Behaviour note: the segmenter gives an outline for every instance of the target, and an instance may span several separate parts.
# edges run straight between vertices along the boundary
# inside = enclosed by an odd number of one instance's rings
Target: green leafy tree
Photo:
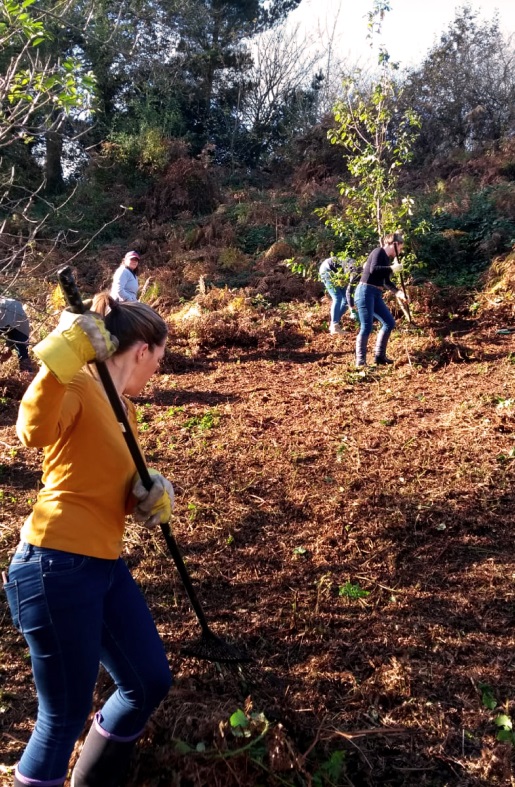
[[[170,53],[165,62],[165,69],[172,78],[167,83],[168,94],[174,96],[175,104],[182,121],[184,135],[191,143],[193,152],[199,152],[207,143],[216,145],[216,159],[224,161],[234,153],[235,141],[238,131],[238,118],[252,84],[249,72],[252,64],[249,40],[276,24],[298,5],[301,0],[273,0],[269,3],[262,0],[178,0],[168,4],[162,0],[163,28],[170,43]]]
[[[512,44],[502,36],[497,15],[490,20],[481,20],[469,5],[457,9],[454,21],[429,52],[421,66],[408,72],[401,101],[402,106],[412,108],[422,119],[421,133],[415,147],[416,159],[423,162],[454,151],[471,151],[486,144],[497,143],[515,129],[515,51]]]
[[[112,0],[98,0],[86,15],[87,0],[76,0],[74,28],[78,32],[75,41],[95,74],[98,94],[98,112],[94,129],[87,136],[88,145],[109,138],[117,144],[125,137],[137,138],[149,131],[157,131],[164,136],[183,139],[190,144],[192,154],[198,154],[206,144],[215,146],[217,160],[225,162],[241,152],[246,155],[242,138],[247,136],[247,129],[242,121],[246,98],[254,85],[251,74],[252,58],[249,43],[253,37],[275,25],[297,6],[300,0],[161,0],[151,0],[144,4],[131,1],[121,7]]]
[[[60,129],[65,121],[85,111],[90,113],[94,90],[94,78],[81,61],[70,53],[60,52],[48,20],[57,17],[58,12],[66,13],[66,6],[44,8],[31,0],[8,0],[0,5],[0,61],[3,77],[0,83],[0,230],[5,247],[1,274],[10,275],[13,268],[27,262],[33,248],[33,241],[56,206],[47,201],[49,186],[60,186],[62,181]],[[35,153],[41,141],[46,141],[46,159],[42,167]]]
[[[253,66],[247,74],[247,85],[240,103],[240,109],[235,126],[238,158],[252,167],[269,159],[281,148],[281,158],[286,154],[286,147],[298,136],[313,128],[317,120],[320,89],[324,79],[319,67],[323,55],[309,46],[307,40],[299,38],[299,27],[289,30],[285,25],[278,25],[257,37],[253,50]]]
[[[73,1],[64,4],[46,3],[37,4],[32,0],[21,3],[10,0],[0,8],[2,38],[0,42],[1,59],[7,76],[0,89],[4,96],[3,106],[6,111],[2,119],[2,142],[22,139],[30,148],[43,147],[38,153],[43,162],[45,184],[43,191],[48,195],[64,190],[62,158],[65,135],[72,139],[75,133],[73,120],[84,112],[90,113],[94,88],[94,77],[67,40],[66,29],[61,20],[66,18]]]

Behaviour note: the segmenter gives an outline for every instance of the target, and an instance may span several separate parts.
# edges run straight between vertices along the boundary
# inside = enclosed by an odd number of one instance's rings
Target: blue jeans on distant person
[[[330,273],[324,273],[320,277],[326,289],[332,300],[331,307],[330,318],[332,323],[338,324],[341,318],[347,309],[346,288],[336,286],[332,283]]]
[[[396,323],[393,316],[383,300],[383,295],[380,289],[371,285],[361,283],[357,286],[354,298],[360,321],[360,330],[356,339],[356,365],[362,365],[366,363],[367,344],[372,328],[374,317],[380,322],[381,328],[378,334],[374,354],[376,358],[384,358],[389,337]]]
[[[14,555],[4,587],[15,627],[24,635],[29,647],[38,699],[38,714],[35,728],[18,765],[19,775],[35,786],[62,784],[67,773],[69,758],[91,710],[93,693],[101,662],[117,686],[96,717],[110,738],[121,741],[132,741],[140,735],[151,713],[168,693],[172,679],[163,645],[143,596],[122,559],[108,560],[21,544]]]

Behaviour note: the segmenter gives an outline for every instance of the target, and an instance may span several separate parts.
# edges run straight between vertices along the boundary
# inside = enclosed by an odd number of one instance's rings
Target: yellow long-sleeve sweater
[[[135,466],[126,444],[119,424],[100,384],[87,370],[80,371],[69,385],[61,385],[44,365],[27,390],[21,401],[17,423],[17,434],[25,446],[43,448],[44,455],[42,481],[44,486],[39,493],[32,512],[21,529],[21,539],[29,544],[100,558],[115,559],[120,555],[126,515],[132,510],[134,503],[131,492]],[[124,400],[128,409],[128,419],[134,434],[136,430],[135,407],[130,401]]]

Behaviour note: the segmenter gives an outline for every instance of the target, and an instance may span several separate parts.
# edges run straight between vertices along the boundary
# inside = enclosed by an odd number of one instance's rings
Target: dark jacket
[[[392,261],[381,246],[371,252],[363,268],[361,276],[360,283],[373,285],[380,288],[385,288],[395,293],[398,289],[390,278]]]

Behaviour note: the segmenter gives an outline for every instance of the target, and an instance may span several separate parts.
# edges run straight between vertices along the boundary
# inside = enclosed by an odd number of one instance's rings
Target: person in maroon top
[[[395,320],[389,309],[384,302],[383,295],[384,290],[391,290],[400,300],[408,300],[403,291],[398,289],[391,280],[391,274],[402,270],[402,264],[398,260],[398,256],[403,247],[403,236],[397,233],[393,233],[385,236],[382,246],[373,250],[369,256],[364,266],[360,281],[355,291],[355,304],[358,312],[360,324],[360,330],[356,340],[356,367],[362,367],[366,366],[366,358],[368,341],[372,328],[374,318],[378,320],[381,326],[376,342],[374,354],[376,364],[390,364],[394,362],[386,356],[386,349],[389,337],[395,325]]]

